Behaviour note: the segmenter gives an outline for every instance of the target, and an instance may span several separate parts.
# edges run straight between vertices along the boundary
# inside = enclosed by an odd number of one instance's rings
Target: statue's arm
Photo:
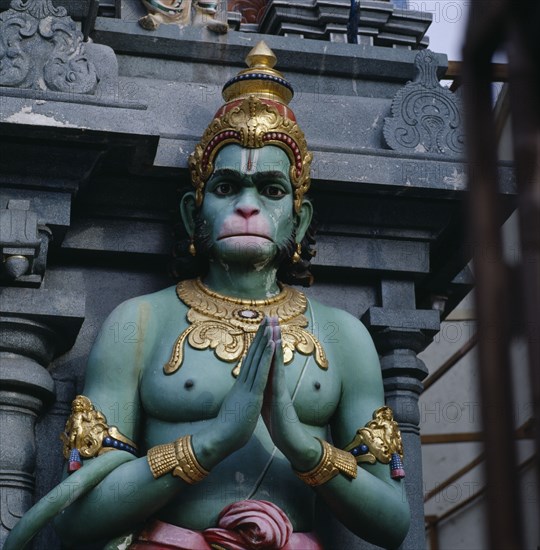
[[[389,465],[377,462],[373,465],[367,464],[359,465],[356,479],[350,479],[341,474],[314,489],[323,498],[338,518],[351,530],[364,539],[386,548],[396,548],[407,534],[410,518],[404,483],[391,478]],[[342,449],[351,442],[357,430],[371,420],[373,412],[384,404],[384,393],[378,356],[369,333],[359,321],[345,312],[334,310],[336,316],[334,320],[340,328],[338,345],[339,371],[342,381],[342,396],[331,423],[333,444]]]
[[[103,326],[90,355],[84,392],[106,416],[109,425],[114,425],[127,437],[140,444],[142,437],[140,433],[142,410],[139,398],[139,382],[144,365],[155,351],[153,337],[158,328],[152,321],[152,312],[148,305],[137,300],[124,303],[112,313]],[[186,481],[167,472],[154,480],[146,455],[115,468],[89,493],[72,504],[58,516],[55,522],[57,530],[65,543],[73,545],[80,541],[88,542],[117,536],[137,527],[171,500],[188,485]],[[264,321],[261,325],[245,359],[241,374],[224,400],[219,414],[191,436],[193,452],[203,468],[210,470],[228,455],[244,445],[250,438],[257,422],[258,414],[245,415],[233,420],[228,412],[239,402],[245,405],[246,410],[261,410],[263,394],[274,349],[270,330]],[[109,327],[124,326],[128,323],[136,323],[138,331],[137,341],[119,342]],[[90,460],[99,461],[102,456]]]
[[[152,307],[144,298],[138,298],[124,303],[117,307],[103,324],[89,357],[83,394],[91,399],[96,408],[103,413],[109,426],[115,426],[125,436],[138,444],[141,453],[141,406],[139,396],[139,380],[145,362],[153,347]],[[73,544],[112,537],[123,533],[146,519],[177,494],[185,484],[182,480],[169,475],[154,480],[145,456],[120,465],[110,473],[91,491],[73,503],[55,519],[55,527],[65,544]],[[87,461],[100,461],[104,455]],[[109,451],[114,453],[123,451]]]
[[[338,403],[318,403],[322,407],[330,406],[334,412],[330,420],[334,450],[325,442],[324,447],[301,422],[302,404],[292,406],[292,399],[286,381],[279,327],[275,327],[274,338],[277,344],[262,411],[264,421],[273,441],[305,482],[311,484],[334,513],[349,529],[368,541],[387,548],[396,548],[405,536],[409,525],[409,509],[403,485],[391,478],[388,464],[377,463],[358,467],[352,454],[338,449],[345,449],[353,440],[357,431],[372,419],[373,412],[384,405],[384,394],[378,357],[370,336],[361,323],[346,312],[315,304],[314,316],[322,325],[331,324],[338,329],[337,341],[324,345],[330,359],[329,374],[341,383],[341,394]],[[332,463],[340,473],[333,477],[327,478],[327,472],[333,473]]]

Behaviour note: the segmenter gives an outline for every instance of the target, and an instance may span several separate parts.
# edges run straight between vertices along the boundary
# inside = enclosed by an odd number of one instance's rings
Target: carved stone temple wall
[[[257,33],[232,31],[219,37],[201,29],[163,25],[151,33],[136,24],[141,10],[136,2],[122,2],[122,18],[96,17],[91,43],[83,42],[79,24],[48,1],[32,0],[24,5],[15,1],[9,11],[0,12],[0,246],[3,257],[0,294],[0,544],[27,508],[59,481],[62,462],[60,438],[71,400],[82,387],[87,356],[97,332],[109,312],[121,301],[173,284],[167,273],[177,201],[177,188],[190,185],[186,159],[221,102],[221,85],[241,69],[247,52],[262,38]],[[418,400],[427,368],[417,357],[438,330],[440,322],[470,289],[471,279],[466,267],[471,252],[463,234],[465,175],[461,113],[457,98],[437,84],[447,65],[445,56],[408,49],[264,35],[297,94],[291,103],[314,153],[312,195],[320,225],[315,266],[316,285],[307,293],[323,302],[345,309],[367,324],[380,353],[387,400],[394,409],[404,435],[407,476],[403,483],[414,516],[411,531],[401,548],[415,550],[425,547]],[[337,524],[327,548],[370,548]],[[118,341],[137,342],[139,326],[104,326]],[[33,542],[36,550],[57,550],[61,545],[50,527]],[[502,192],[510,206],[515,187],[510,166],[501,165]],[[340,340],[339,326],[321,326],[319,339]],[[57,57],[56,32],[69,37],[70,48]],[[129,413],[120,407],[105,412],[110,420]],[[41,2],[47,14],[29,9]]]

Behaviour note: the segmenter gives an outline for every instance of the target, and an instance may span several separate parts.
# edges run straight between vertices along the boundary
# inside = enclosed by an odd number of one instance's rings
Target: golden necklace
[[[304,314],[307,307],[307,301],[304,294],[289,286],[280,285],[281,291],[278,295],[264,300],[249,300],[227,297],[211,290],[198,279],[180,281],[176,287],[177,297],[190,308],[187,314],[187,319],[190,324],[176,340],[170,359],[164,366],[164,372],[169,375],[175,372],[182,366],[184,355],[184,343],[186,339],[192,348],[200,350],[211,348],[219,359],[228,362],[237,362],[232,371],[233,376],[238,376],[244,358],[264,316],[277,316],[281,327],[284,363],[288,364],[293,360],[295,351],[308,355],[313,355],[318,366],[322,369],[328,369],[328,361],[322,346],[316,337],[306,329],[308,321]]]

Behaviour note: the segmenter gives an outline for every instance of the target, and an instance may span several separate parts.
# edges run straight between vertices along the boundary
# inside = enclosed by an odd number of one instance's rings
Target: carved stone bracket
[[[436,74],[437,62],[435,55],[429,50],[421,50],[415,58],[415,78],[398,91],[392,103],[392,116],[386,118],[383,133],[387,146],[394,150],[409,153],[433,153],[453,157],[463,156],[464,152],[464,132],[462,112],[460,99],[447,88],[440,85]]]
[[[0,211],[0,253],[2,257],[2,263],[0,269],[0,279],[3,284],[14,284],[30,286],[39,286],[45,270],[47,253],[49,241],[52,235],[51,231],[45,225],[38,225],[38,214],[30,209],[30,200],[9,200],[6,208]]]

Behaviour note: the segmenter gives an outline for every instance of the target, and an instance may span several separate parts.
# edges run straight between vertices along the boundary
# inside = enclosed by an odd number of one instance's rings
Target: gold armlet
[[[69,460],[68,465],[68,472],[71,473],[82,466],[82,459],[92,458],[112,450],[123,450],[137,455],[137,445],[125,436],[114,426],[109,426],[104,415],[96,409],[90,399],[82,395],[77,395],[72,403],[71,414],[66,423],[65,429],[60,437],[63,443],[63,453],[65,458]]]
[[[295,471],[299,478],[311,486],[317,486],[325,483],[340,473],[344,474],[351,478],[357,478],[357,464],[354,456],[350,453],[336,448],[325,441],[318,438],[322,446],[323,452],[322,458],[317,466],[308,472],[301,472]]]
[[[391,477],[398,480],[406,476],[403,465],[403,447],[401,435],[398,424],[393,418],[393,413],[390,407],[384,406],[374,411],[372,420],[367,423],[365,427],[358,429],[354,438],[349,445],[345,446],[345,451],[349,451],[355,458],[358,463],[365,463],[374,464],[378,461],[384,464],[390,464]]]
[[[191,443],[191,434],[178,439],[174,442],[156,446],[151,448],[147,454],[147,458],[152,475],[156,479],[170,472],[173,476],[182,478],[186,483],[191,484],[198,483],[210,473],[202,467],[195,456]]]

